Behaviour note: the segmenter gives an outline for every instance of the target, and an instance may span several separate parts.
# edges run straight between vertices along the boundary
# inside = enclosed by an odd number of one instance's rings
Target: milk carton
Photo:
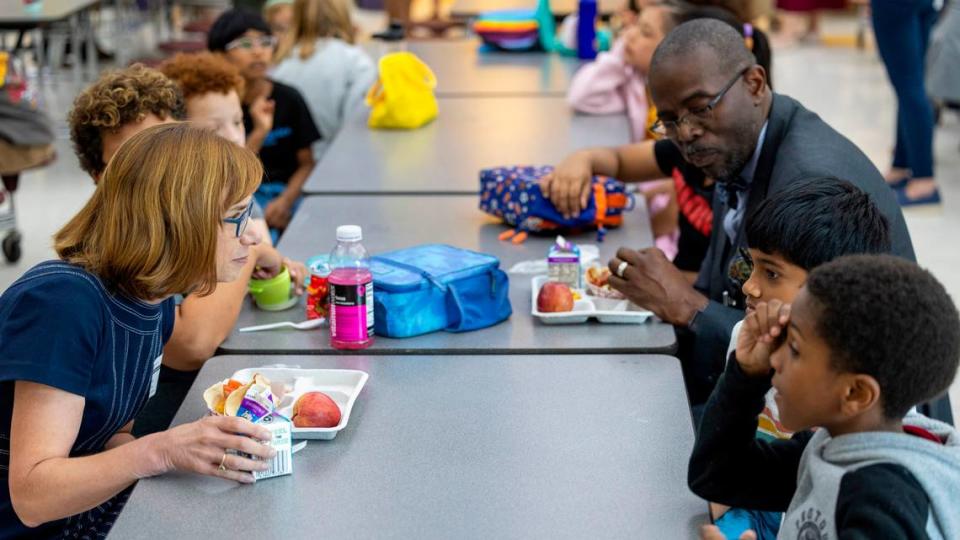
[[[268,469],[263,471],[253,471],[255,480],[259,480],[292,474],[293,465],[292,461],[291,422],[284,417],[276,414],[271,414],[260,419],[256,423],[266,428],[272,433],[272,437],[268,444],[278,453],[270,460]]]
[[[577,289],[581,288],[581,274],[580,251],[578,247],[574,244],[565,240],[562,236],[558,236],[555,243],[551,247],[548,253],[547,259],[548,267],[548,275],[550,280],[562,282],[567,284],[572,288]]]

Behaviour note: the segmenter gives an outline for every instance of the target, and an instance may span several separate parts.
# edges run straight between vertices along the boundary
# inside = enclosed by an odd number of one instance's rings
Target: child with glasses
[[[252,471],[264,470],[275,452],[258,441],[270,440],[271,432],[242,418],[208,417],[140,438],[131,436],[134,418],[156,391],[164,347],[174,332],[175,294],[189,289],[207,295],[219,285],[239,279],[259,239],[245,230],[253,193],[263,173],[257,156],[203,129],[175,123],[148,128],[123,143],[104,170],[92,198],[53,238],[58,260],[42,262],[29,270],[0,295],[0,538],[104,538],[121,511],[135,481],[175,471],[209,475],[241,483],[253,483]],[[259,459],[244,458],[233,451],[240,451]]]
[[[280,44],[276,56],[278,64],[272,75],[274,80],[288,84],[299,90],[306,99],[314,121],[324,141],[314,146],[315,156],[319,157],[347,119],[363,110],[365,94],[376,79],[376,70],[372,61],[364,51],[355,45],[356,31],[350,14],[351,4],[346,0],[295,0],[293,4],[293,22],[290,32]]]
[[[794,184],[764,201],[747,218],[747,248],[734,267],[731,279],[738,280],[746,299],[748,318],[759,304],[792,303],[813,269],[840,256],[852,254],[881,254],[891,250],[887,221],[867,194],[846,181],[829,178],[811,178]],[[780,527],[781,513],[735,508],[729,509],[711,503],[711,516],[720,530],[729,538],[738,538],[746,530],[754,530],[760,540],[775,538]],[[781,423],[773,390],[765,394],[763,408],[757,416],[756,437],[763,440],[788,439],[794,434]],[[743,322],[734,327],[727,357],[735,352]],[[704,423],[700,431],[712,428]],[[716,361],[726,361],[726,356]]]
[[[214,23],[208,35],[208,47],[212,52],[219,53],[238,69],[245,82],[245,91],[242,97],[243,119],[247,137],[247,147],[257,152],[264,165],[266,177],[256,194],[257,201],[264,209],[265,218],[275,242],[287,226],[301,200],[302,188],[315,164],[312,147],[321,137],[312,119],[310,111],[301,94],[294,88],[269,78],[268,71],[277,43],[268,25],[259,14],[241,9],[232,9],[223,13]]]

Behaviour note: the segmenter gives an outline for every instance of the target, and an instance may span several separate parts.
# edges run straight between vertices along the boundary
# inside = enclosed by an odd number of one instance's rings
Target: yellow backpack
[[[425,63],[411,52],[395,52],[383,56],[379,62],[379,78],[369,90],[366,96],[366,104],[371,107],[368,124],[372,128],[401,129],[413,129],[418,128],[432,121],[438,114],[438,105],[433,92],[436,85],[435,75]]]

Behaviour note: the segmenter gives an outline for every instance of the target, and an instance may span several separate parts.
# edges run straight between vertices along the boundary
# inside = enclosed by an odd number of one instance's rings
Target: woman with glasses
[[[314,166],[312,147],[321,138],[308,107],[299,91],[292,87],[272,80],[267,74],[277,43],[268,25],[259,14],[241,9],[232,9],[225,12],[215,21],[208,35],[208,48],[213,52],[221,54],[239,70],[245,82],[245,90],[242,98],[244,126],[247,134],[247,148],[258,152],[267,176],[254,197],[262,208],[275,244],[301,201],[302,188]]]
[[[241,272],[257,236],[245,233],[254,192],[263,172],[254,155],[208,131],[181,123],[150,127],[124,143],[108,165],[90,201],[54,237],[59,260],[37,264],[0,296],[0,503],[0,538],[101,537],[107,533],[136,480],[177,470],[208,475],[243,483],[253,482],[251,471],[266,469],[266,462],[237,456],[235,450],[268,460],[273,452],[257,440],[269,440],[269,432],[240,418],[210,417],[135,440],[130,433],[134,417],[156,389],[163,348],[174,327],[174,294],[185,291],[208,295],[218,283],[234,280]]]

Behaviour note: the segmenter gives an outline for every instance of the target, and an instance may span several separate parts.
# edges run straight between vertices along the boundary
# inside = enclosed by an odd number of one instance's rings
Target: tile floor
[[[882,65],[873,51],[806,45],[776,49],[774,57],[774,85],[777,91],[791,95],[819,114],[862,148],[881,170],[888,165],[893,144],[895,100]],[[66,73],[55,77],[43,87],[43,99],[58,128],[57,160],[52,166],[23,175],[16,199],[23,238],[23,257],[17,265],[0,264],[0,290],[4,289],[26,269],[37,262],[52,257],[51,234],[70,216],[78,210],[93,191],[93,182],[80,170],[70,147],[65,121],[73,97],[83,85]],[[960,298],[960,248],[952,234],[960,233],[960,115],[947,113],[936,133],[937,176],[945,203],[938,207],[906,211],[906,217],[920,263],[932,270],[944,283],[954,299]],[[960,419],[960,380],[950,390],[956,418]],[[379,15],[367,14],[365,18],[373,27],[379,19]]]

